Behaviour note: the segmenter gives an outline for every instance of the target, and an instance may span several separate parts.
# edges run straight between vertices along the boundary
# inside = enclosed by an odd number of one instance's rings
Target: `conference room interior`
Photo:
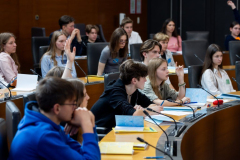
[[[131,13],[131,4],[132,0],[124,0],[120,1],[112,0],[101,0],[85,1],[81,0],[63,1],[64,0],[52,1],[41,0],[33,1],[19,1],[10,0],[1,2],[2,13],[0,17],[2,24],[0,27],[0,33],[5,32],[11,32],[16,36],[17,52],[18,58],[21,65],[21,74],[33,74],[30,70],[36,68],[33,55],[33,35],[32,28],[44,28],[45,35],[41,36],[46,38],[54,31],[59,30],[58,19],[63,15],[68,15],[74,17],[76,24],[94,24],[102,27],[102,33],[107,42],[109,42],[111,35],[115,29],[119,27],[120,13],[124,13],[126,17],[130,17],[133,21],[133,30],[139,33],[143,41],[151,38],[151,35],[161,31],[162,25],[166,19],[171,18],[175,21],[178,34],[180,35],[185,46],[189,46],[188,41],[187,32],[191,31],[208,33],[207,40],[204,40],[204,47],[214,43],[219,45],[223,50],[223,66],[230,78],[234,89],[238,91],[240,87],[231,77],[235,77],[240,83],[239,68],[239,63],[235,64],[239,59],[230,55],[230,51],[225,51],[224,42],[226,34],[230,34],[229,27],[234,18],[231,8],[227,5],[227,1],[201,0],[194,1],[188,0],[134,0],[135,3],[140,3],[140,13]],[[226,138],[230,138],[236,136],[237,129],[233,132],[234,125],[238,125],[240,123],[235,121],[239,109],[238,104],[234,102],[228,105],[229,109],[226,111],[229,115],[224,115],[223,108],[207,112],[207,117],[198,126],[194,125],[199,119],[192,124],[188,123],[189,131],[188,136],[183,139],[184,144],[181,147],[186,147],[180,151],[180,142],[177,145],[177,156],[173,157],[175,159],[190,158],[201,159],[225,159],[227,154],[233,154],[231,158],[240,156],[235,150],[227,149],[224,153],[220,153],[221,147],[232,146],[237,147],[240,141],[238,137],[234,143],[232,138],[230,143],[220,143],[221,136],[227,133],[232,135],[227,135]],[[103,77],[90,77],[86,78],[85,74],[92,75],[88,70],[88,58],[75,59],[84,71],[83,73],[79,67],[75,65],[78,79],[79,78],[86,83],[86,89],[90,97],[88,105],[89,110],[102,94],[107,83]],[[199,65],[203,64],[194,54],[189,56],[193,59],[192,63],[180,54],[173,54],[173,58],[180,65],[184,65],[185,68],[195,64]],[[15,96],[19,93],[13,93],[14,100],[12,100],[19,109],[21,113],[22,118],[24,114],[24,105],[28,98],[21,95]],[[193,69],[183,76],[186,83],[186,88],[197,88],[195,83],[190,80],[189,76],[193,77],[197,75]],[[111,132],[105,137],[108,134],[100,132],[99,137],[105,141],[111,141],[122,137]],[[222,131],[214,138],[214,134],[221,129],[220,125],[214,126],[222,116],[230,120],[222,125],[227,128],[226,132]],[[159,141],[156,147],[163,148],[163,142],[165,137],[162,133],[152,137],[151,142]],[[6,110],[6,100],[0,101],[0,118],[7,119]],[[191,139],[195,137],[189,134],[196,134],[201,131],[200,127],[207,130],[204,134],[203,132],[192,148],[187,145],[192,145]],[[148,150],[130,159],[137,159],[149,153],[152,155],[163,155],[154,149]],[[169,75],[173,87],[178,88],[178,81],[175,73]],[[208,145],[207,141],[211,141],[206,149],[199,149],[199,153],[193,154],[194,147],[197,148],[201,145]],[[116,159],[113,154],[112,156],[104,155],[101,159]],[[183,48],[183,51],[192,52],[194,49]],[[238,8],[240,5],[237,0],[233,1]],[[125,156],[119,156],[120,159],[128,159],[130,158]],[[164,130],[170,131],[173,127],[168,128],[164,126]],[[85,37],[85,32],[81,30],[81,35]],[[212,153],[205,153],[210,149]],[[190,149],[192,153],[187,155]],[[131,133],[130,139],[134,137]],[[215,148],[218,144],[218,148],[212,149],[211,147]],[[200,60],[205,58],[200,56]],[[203,140],[205,135],[207,140]],[[80,142],[82,137],[78,137]],[[8,142],[9,149],[11,144]],[[198,38],[197,42],[202,40]],[[209,123],[208,127],[204,126]],[[165,155],[166,159],[170,158]],[[230,125],[228,123],[236,123]],[[199,155],[204,153],[202,157]],[[32,95],[30,93],[30,100]],[[202,50],[196,47],[200,51]],[[183,138],[183,135],[179,137]]]

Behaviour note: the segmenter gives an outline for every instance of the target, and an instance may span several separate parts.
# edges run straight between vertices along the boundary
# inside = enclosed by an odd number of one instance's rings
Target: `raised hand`
[[[64,49],[66,54],[67,58],[68,61],[73,62],[75,58],[76,52],[76,47],[73,48],[73,52],[71,52],[70,48],[71,44],[71,40],[68,39],[66,42]]]
[[[230,0],[228,0],[227,3],[232,9],[235,9],[236,7],[234,3]]]

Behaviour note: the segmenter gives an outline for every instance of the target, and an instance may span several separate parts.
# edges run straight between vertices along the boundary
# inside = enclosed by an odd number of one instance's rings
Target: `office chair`
[[[113,73],[105,74],[104,77],[104,90],[105,90],[109,82],[114,81],[112,80],[117,80],[119,78],[120,74],[120,72],[115,72],[117,73]]]
[[[230,41],[229,44],[229,51],[230,61],[231,65],[235,65],[236,61],[240,61],[240,60],[239,56],[240,57],[240,45],[240,41]],[[239,57],[235,56],[237,55],[239,55],[237,56]]]
[[[2,118],[0,118],[0,159],[3,160],[7,160],[8,158],[9,152],[8,147],[7,136],[7,132],[6,121]]]
[[[240,61],[236,61],[235,68],[235,70],[236,78],[235,78],[239,84],[240,82]],[[240,90],[240,86],[238,83],[238,90]]]
[[[153,39],[153,38],[155,34],[154,33],[150,33],[152,34],[149,34],[149,39]]]
[[[103,42],[107,42],[107,40],[105,38],[103,31],[102,25],[98,24],[96,25],[99,29],[99,33],[98,33],[100,37],[100,41],[101,39]]]
[[[209,39],[209,31],[186,31],[186,38],[187,36],[186,40],[204,40],[208,41]]]
[[[17,131],[17,127],[21,119],[21,114],[17,106],[11,101],[7,101],[6,104],[6,118],[7,130],[8,140],[10,144],[11,144],[14,137]]]
[[[35,92],[27,94],[25,94],[23,96],[23,103],[24,109],[26,104],[26,103],[30,101],[37,101],[35,96]]]
[[[142,43],[135,43],[137,44],[132,44],[130,45],[130,49],[131,59],[136,60],[134,61],[139,61],[139,62],[143,61],[140,55],[140,50]]]
[[[198,88],[197,84],[198,85],[199,84],[202,70],[202,65],[191,65],[193,66],[188,66],[188,76],[189,84],[190,88]]]
[[[36,27],[32,27],[31,30],[31,37],[45,37],[46,35],[45,28]]]
[[[208,42],[203,40],[190,40],[188,41],[182,41],[182,53],[185,65],[185,67],[187,67],[193,65],[200,65],[204,64],[197,58],[196,58],[194,54],[195,54],[203,61],[204,61],[207,48],[208,48]]]
[[[89,43],[87,46],[87,50],[88,54],[87,61],[88,75],[97,75],[99,60],[102,50],[108,45],[110,44],[107,42],[103,42],[101,43]]]

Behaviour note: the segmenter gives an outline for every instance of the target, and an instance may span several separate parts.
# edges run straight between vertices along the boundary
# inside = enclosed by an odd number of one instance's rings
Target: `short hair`
[[[86,28],[85,31],[89,34],[93,28],[94,29],[95,29],[98,34],[99,30],[99,29],[96,25],[89,24],[85,26],[87,27]]]
[[[47,72],[46,77],[57,77],[61,78],[65,69],[64,67],[56,66],[55,66]]]
[[[124,27],[127,23],[132,23],[133,25],[133,19],[132,21],[129,17],[125,17],[122,21],[120,25],[120,27]]]
[[[50,112],[54,105],[57,104],[64,104],[65,101],[68,100],[75,98],[75,89],[71,82],[68,81],[57,77],[49,77],[41,80],[38,84],[36,91],[36,98],[40,109],[41,109],[46,112]]]
[[[240,25],[239,24],[237,21],[233,21],[230,25],[230,28],[232,28],[236,25]]]
[[[59,20],[59,25],[62,30],[62,26],[65,25],[69,24],[70,23],[75,21],[75,19],[74,18],[67,15],[63,15]]]
[[[127,60],[120,65],[120,78],[123,82],[124,85],[126,85],[130,84],[133,78],[136,78],[138,80],[142,77],[146,77],[148,74],[148,70],[146,65],[140,62],[135,61],[131,59],[130,59],[128,60]]]
[[[140,51],[140,55],[143,61],[144,61],[143,51],[144,52],[148,52],[152,50],[153,50],[156,45],[159,46],[161,52],[162,47],[160,43],[159,42],[155,40],[150,39],[148,40],[147,40],[144,42],[143,43],[141,46]]]
[[[160,41],[169,41],[169,36],[161,32],[159,32],[155,34],[153,38],[153,40],[155,40],[159,42]]]

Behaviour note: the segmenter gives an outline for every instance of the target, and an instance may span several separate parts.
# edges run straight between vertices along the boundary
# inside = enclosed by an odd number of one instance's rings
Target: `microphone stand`
[[[203,63],[205,63],[195,54],[194,54],[197,59]]]
[[[179,103],[171,99],[167,99],[167,101],[181,105],[191,108],[191,109],[193,113],[193,117],[195,118],[195,114],[194,110],[191,106]]]
[[[77,62],[78,61],[74,61],[75,63],[85,75],[87,79],[87,83],[89,83],[88,76],[87,75]]]

